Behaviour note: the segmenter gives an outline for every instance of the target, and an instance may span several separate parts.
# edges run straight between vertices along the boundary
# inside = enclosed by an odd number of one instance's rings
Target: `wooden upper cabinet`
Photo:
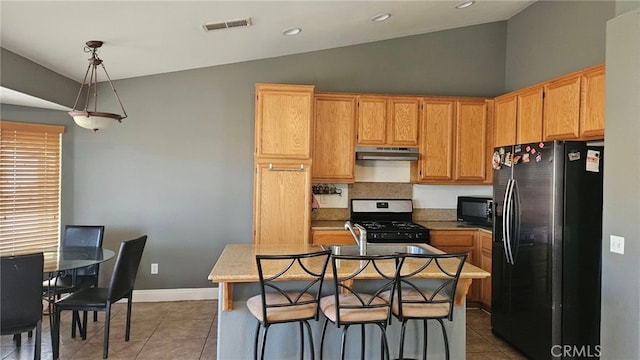
[[[605,104],[605,65],[597,65],[539,84],[504,95],[495,98],[494,134],[494,146],[500,146],[556,140],[587,140],[604,138]]]
[[[516,124],[516,142],[512,144],[532,143],[542,141],[543,137],[543,86],[537,86],[517,92],[517,111],[518,111]]]
[[[488,120],[488,103],[484,100],[464,100],[456,102],[455,147],[456,151],[455,160],[456,167],[455,176],[455,180],[467,181],[482,182],[486,179],[487,165],[487,161],[489,161],[487,132]]]
[[[356,144],[361,145],[384,146],[417,146],[419,129],[420,98],[416,97],[404,97],[363,95],[358,98],[357,135]]]
[[[390,104],[390,114],[389,125],[387,133],[387,145],[410,146],[418,146],[420,98],[414,97],[392,97],[389,102]]]
[[[314,109],[314,134],[312,180],[315,182],[354,183],[354,163],[355,159],[354,148],[357,102],[356,96],[352,95],[330,94],[316,94]]]
[[[256,84],[256,89],[255,154],[256,158],[271,157],[301,159],[311,159],[311,145],[312,117],[314,86],[300,85]]]
[[[581,78],[582,84],[582,89],[580,110],[580,138],[585,139],[604,138],[605,106],[605,69],[604,65],[600,65],[589,70],[582,74]]]
[[[310,232],[311,196],[311,181],[310,160],[300,161],[276,159],[264,159],[255,164],[256,170],[254,182],[254,244],[284,245],[301,244],[308,244]]]
[[[564,140],[577,139],[579,135],[580,100],[581,86],[581,76],[576,76],[564,77],[550,82],[544,85],[544,126],[543,137],[545,141],[554,140]]]
[[[386,142],[388,102],[386,97],[374,96],[360,96],[358,100],[357,133],[357,144],[362,145],[385,145]]]
[[[516,143],[516,131],[517,109],[517,96],[511,93],[495,98],[495,109],[493,138],[494,138],[494,147],[512,145]]]
[[[489,121],[489,108],[493,109],[493,101],[484,99],[436,98],[425,98],[422,102],[422,117],[420,130],[420,158],[418,162],[417,175],[413,172],[413,179],[420,183],[429,183],[442,184],[449,183],[478,184],[491,183],[489,168],[489,154],[493,146],[490,140],[492,125]]]
[[[418,180],[435,181],[448,181],[453,179],[452,171],[453,167],[453,143],[454,127],[455,101],[451,100],[424,100],[422,106],[422,120],[420,140],[420,159],[419,161],[420,171]]]
[[[543,117],[543,86],[535,86],[500,96],[495,99],[495,106],[494,127],[493,131],[494,139],[494,147],[505,146],[523,143],[536,142],[542,141]]]

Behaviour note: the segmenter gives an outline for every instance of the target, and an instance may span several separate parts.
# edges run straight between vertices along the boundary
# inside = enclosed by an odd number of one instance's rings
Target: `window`
[[[0,121],[0,252],[19,252],[36,250],[40,251],[58,246],[60,231],[61,148],[61,140],[64,127],[60,126]]]

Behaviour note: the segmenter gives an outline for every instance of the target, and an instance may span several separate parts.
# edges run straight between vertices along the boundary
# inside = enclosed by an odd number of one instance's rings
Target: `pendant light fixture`
[[[86,41],[85,52],[90,52],[89,64],[75,102],[73,109],[68,114],[74,119],[75,123],[81,127],[95,131],[109,127],[115,122],[119,122],[127,116],[121,101],[101,59],[98,57],[97,50],[103,45],[103,41]],[[98,66],[100,66],[104,72],[114,94],[122,110],[123,115],[113,113],[101,112],[97,111],[98,97],[98,92],[97,88],[98,82]],[[84,97],[84,105],[79,107],[80,99]]]

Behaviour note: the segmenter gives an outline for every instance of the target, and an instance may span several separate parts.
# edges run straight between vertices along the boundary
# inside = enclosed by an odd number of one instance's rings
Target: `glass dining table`
[[[78,269],[84,267],[99,264],[109,260],[115,256],[114,251],[107,249],[92,247],[69,246],[49,251],[44,250],[44,271],[50,273],[61,271]]]
[[[9,249],[0,251],[0,256],[10,256],[30,254],[39,252],[43,252],[44,256],[44,273],[54,274],[61,271],[78,269],[84,267],[99,264],[109,260],[114,257],[115,253],[113,250],[92,247],[70,246],[59,248],[47,248],[36,250],[13,250]]]

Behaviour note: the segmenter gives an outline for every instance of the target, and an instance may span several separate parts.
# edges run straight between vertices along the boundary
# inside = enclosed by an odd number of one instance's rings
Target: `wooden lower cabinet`
[[[311,243],[315,245],[339,245],[337,244],[355,245],[356,243],[353,237],[348,230],[322,230],[312,229],[312,238]]]
[[[478,230],[430,230],[430,245],[447,253],[468,253],[467,262],[473,265],[478,266],[476,258],[476,239]],[[474,279],[467,295],[467,302],[478,302],[480,297],[480,286],[478,281]]]
[[[478,231],[479,238],[480,266],[482,269],[491,273],[492,267],[492,233],[480,230]],[[480,301],[484,308],[491,310],[492,280],[490,277],[480,280]]]
[[[431,245],[447,253],[468,253],[467,262],[481,268],[486,271],[491,272],[491,260],[492,233],[484,230],[430,230],[431,241]],[[487,278],[473,281],[471,286],[467,295],[467,302],[473,302],[479,304],[484,308],[491,309],[491,277]]]

